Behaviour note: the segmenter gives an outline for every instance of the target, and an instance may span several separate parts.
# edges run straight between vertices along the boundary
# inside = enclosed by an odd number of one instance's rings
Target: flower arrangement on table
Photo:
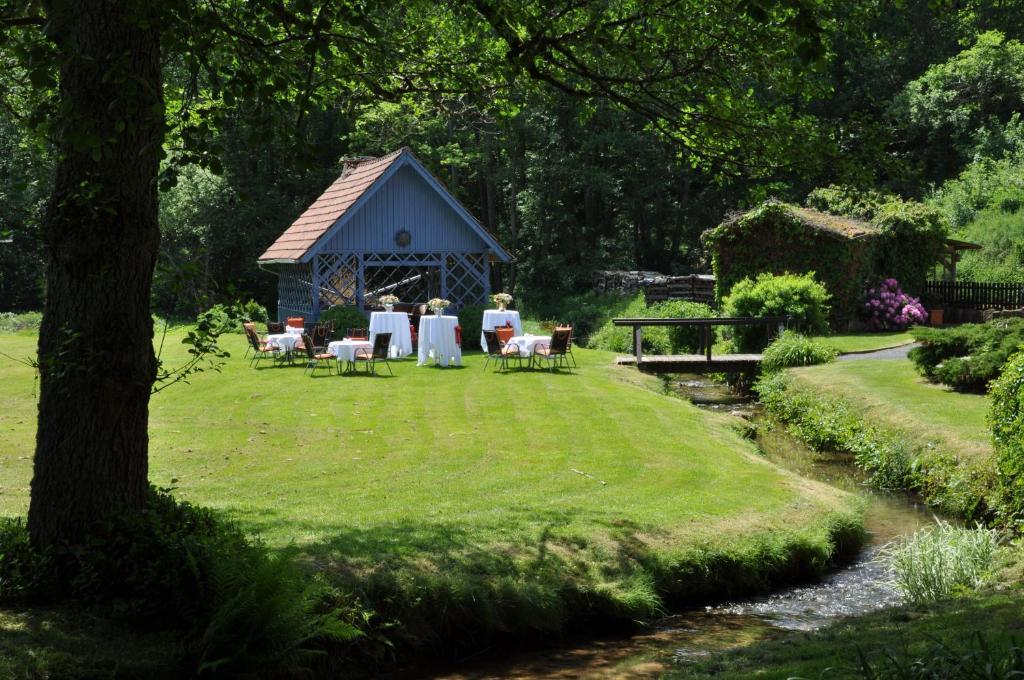
[[[508,305],[513,301],[513,297],[510,293],[501,292],[492,295],[491,300],[498,305],[499,310],[504,311]]]
[[[869,289],[862,307],[862,312],[874,330],[881,330],[888,329],[901,330],[911,325],[924,323],[927,317],[926,311],[918,299],[905,294],[901,289],[896,279],[888,278],[876,288]]]
[[[436,315],[440,316],[444,310],[452,304],[449,300],[441,298],[432,298],[427,302],[427,306],[434,311]]]
[[[378,300],[379,303],[384,306],[387,311],[392,311],[394,303],[395,304],[401,301],[398,296],[391,294],[386,294],[379,297]]]

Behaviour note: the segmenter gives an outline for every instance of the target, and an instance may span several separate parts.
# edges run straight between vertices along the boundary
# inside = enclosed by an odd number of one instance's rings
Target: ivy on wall
[[[765,272],[774,274],[815,272],[832,296],[832,323],[842,325],[854,318],[866,287],[886,278],[896,278],[908,293],[919,296],[929,272],[937,261],[947,234],[946,226],[938,211],[919,203],[873,192],[864,192],[860,201],[854,190],[836,187],[813,191],[807,202],[818,209],[802,208],[771,199],[752,210],[732,217],[702,236],[705,247],[710,251],[720,300],[741,280]]]

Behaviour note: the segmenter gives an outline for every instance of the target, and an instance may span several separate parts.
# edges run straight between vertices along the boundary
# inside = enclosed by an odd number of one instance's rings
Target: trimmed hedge
[[[1024,345],[1024,319],[1009,318],[996,320],[982,324],[966,324],[949,328],[917,328],[912,331],[912,336],[921,344],[910,351],[909,356],[918,371],[931,381],[943,383],[957,390],[984,393],[989,383],[998,376],[1008,358]]]
[[[1000,376],[993,382],[991,392],[992,403],[989,418],[996,455],[996,466],[999,477],[999,487],[1003,519],[1009,522],[1018,523],[1024,520],[1024,351],[1020,351],[1011,357],[1004,367]]]

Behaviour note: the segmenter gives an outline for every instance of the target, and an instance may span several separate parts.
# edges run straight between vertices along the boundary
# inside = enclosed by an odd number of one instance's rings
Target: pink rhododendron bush
[[[919,299],[910,296],[902,291],[896,279],[887,278],[877,287],[869,289],[862,307],[862,313],[873,330],[902,330],[912,325],[925,323],[927,316],[926,312]]]

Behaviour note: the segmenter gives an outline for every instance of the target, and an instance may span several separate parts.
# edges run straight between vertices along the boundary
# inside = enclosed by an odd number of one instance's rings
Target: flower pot
[[[393,304],[385,304],[384,307],[386,312],[393,312],[394,306]]]
[[[938,326],[944,324],[944,309],[940,308],[936,308],[929,311],[929,321],[930,325],[934,326]]]

